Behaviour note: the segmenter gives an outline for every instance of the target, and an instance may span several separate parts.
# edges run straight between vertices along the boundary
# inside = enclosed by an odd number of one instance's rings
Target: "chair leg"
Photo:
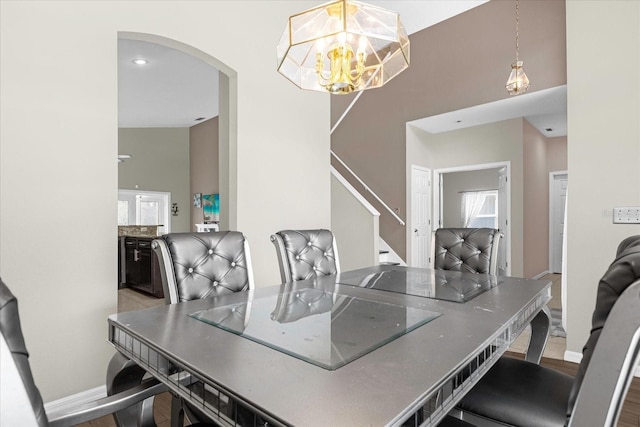
[[[128,389],[141,383],[146,371],[120,353],[116,353],[112,358],[108,366],[106,386],[108,395],[112,395]],[[115,422],[118,427],[157,427],[153,415],[153,409],[154,397],[151,397],[137,404],[113,414]]]
[[[185,417],[184,409],[182,405],[182,399],[172,393],[171,398],[171,427],[183,427],[184,421],[184,415]]]
[[[551,314],[549,308],[545,305],[538,313],[531,322],[531,336],[525,358],[525,360],[532,363],[539,364],[550,334],[551,320]]]

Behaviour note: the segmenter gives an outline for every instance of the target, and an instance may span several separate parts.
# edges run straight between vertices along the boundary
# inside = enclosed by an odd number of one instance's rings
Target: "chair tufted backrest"
[[[39,426],[48,426],[48,420],[45,412],[41,395],[34,382],[28,359],[29,356],[21,329],[17,303],[17,300],[3,281],[0,278],[0,332],[13,359],[13,364],[8,363],[11,372],[2,372],[3,381],[8,380],[14,374],[13,370],[16,370],[15,374],[20,377],[22,384],[14,384],[11,388],[11,393],[26,393],[26,397],[29,399],[35,420]],[[7,362],[11,361],[4,360],[3,365]],[[20,401],[16,400],[15,405]],[[26,422],[26,419],[21,422]]]
[[[572,412],[573,408],[594,350],[606,321],[619,296],[632,284],[640,278],[640,234],[626,238],[619,244],[615,258],[599,282],[597,290],[596,305],[592,317],[592,327],[590,335],[583,349],[583,356],[577,371],[569,398],[568,411],[568,417]]]
[[[152,246],[159,260],[161,275],[166,300],[168,304],[223,295],[229,293],[249,290],[254,288],[251,262],[248,245],[243,234],[236,231],[224,231],[222,232],[194,233],[171,233],[162,236],[152,242]]]
[[[275,244],[283,283],[339,273],[340,269],[335,237],[331,231],[322,229],[314,230],[282,230],[271,236],[271,241]]]
[[[489,228],[441,228],[436,230],[434,238],[433,265],[434,269],[459,271],[486,274],[497,274],[497,257],[499,241],[501,236],[498,230]]]

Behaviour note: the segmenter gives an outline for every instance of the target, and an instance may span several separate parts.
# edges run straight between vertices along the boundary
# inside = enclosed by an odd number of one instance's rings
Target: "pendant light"
[[[515,15],[516,19],[516,34],[515,41],[516,61],[511,66],[512,69],[507,82],[505,86],[510,95],[519,95],[519,94],[527,91],[529,87],[529,80],[523,68],[523,61],[519,61],[519,13],[518,0],[516,0],[516,9]]]

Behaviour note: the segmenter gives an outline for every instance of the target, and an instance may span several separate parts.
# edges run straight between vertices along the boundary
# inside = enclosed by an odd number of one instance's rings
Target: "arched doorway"
[[[220,220],[221,229],[234,229],[237,219],[235,214],[237,197],[236,191],[237,187],[235,180],[236,173],[237,121],[237,97],[236,72],[225,64],[210,54],[182,42],[154,34],[131,32],[118,32],[118,39],[147,42],[167,47],[191,56],[218,70],[218,130],[219,152],[218,173],[220,198],[225,202],[221,204]]]
[[[157,35],[121,31],[118,35],[118,61],[119,155],[126,154],[123,164],[119,163],[118,190],[141,192],[158,191],[168,194],[171,201],[171,216],[162,216],[169,226],[158,223],[158,230],[167,229],[178,232],[194,231],[194,219],[190,211],[194,210],[192,193],[203,193],[194,183],[194,176],[216,179],[214,189],[206,193],[219,193],[225,202],[221,207],[220,229],[230,229],[235,223],[236,184],[234,180],[236,173],[236,99],[235,72],[213,56],[186,44]],[[193,132],[193,128],[200,127],[215,119],[216,127],[209,127],[204,139],[215,140],[215,156],[195,170],[191,157],[198,157],[200,153],[192,154],[194,138],[203,132]],[[122,242],[119,242],[119,288],[125,287],[122,282],[127,276],[127,260]],[[147,262],[144,267],[152,278],[152,266]],[[146,53],[147,64],[137,65],[138,59],[144,59]],[[150,253],[134,259],[155,258]],[[137,233],[144,227],[133,227],[132,232]],[[191,108],[190,103],[196,104],[198,108]],[[123,145],[129,149],[122,153]],[[119,234],[126,231],[119,227]]]

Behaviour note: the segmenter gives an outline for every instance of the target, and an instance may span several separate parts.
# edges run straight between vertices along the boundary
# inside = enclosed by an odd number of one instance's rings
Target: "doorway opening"
[[[434,170],[433,200],[434,206],[434,215],[433,228],[450,227],[468,227],[474,224],[494,224],[502,235],[498,256],[498,275],[511,275],[511,213],[510,162],[498,162],[494,163],[471,165]],[[465,200],[468,205],[464,206]]]
[[[202,62],[218,71],[217,95],[214,90],[204,91],[203,96],[217,97],[218,114],[217,118],[218,150],[217,165],[210,165],[217,168],[218,180],[218,190],[213,192],[220,194],[220,199],[225,201],[220,208],[220,229],[235,229],[237,221],[237,167],[236,163],[237,155],[237,72],[209,54],[190,45],[168,38],[153,34],[130,32],[118,32],[118,39],[136,42],[143,42],[161,47],[165,51],[169,50],[178,51],[181,55],[164,54],[165,62],[170,62],[171,58],[184,57],[183,53],[195,60]],[[162,95],[167,91],[165,87],[159,87],[150,99],[151,104],[165,113],[167,109],[171,109],[178,102],[168,102]],[[178,194],[178,190],[171,190],[175,202],[179,203],[181,215],[187,214],[187,205],[191,204],[192,196],[188,194],[190,191],[188,182],[182,194]],[[192,123],[186,127],[181,120],[179,124],[153,125],[160,128],[191,127],[198,123]],[[173,69],[180,69],[180,64],[163,62],[163,66]],[[167,191],[167,188],[148,188],[155,190]],[[150,67],[159,67],[159,64],[150,63]],[[125,127],[139,128],[139,125],[130,125]],[[125,97],[119,93],[119,98],[121,102]],[[194,190],[193,193],[201,193],[203,190]],[[184,88],[192,88],[192,83]],[[191,68],[197,68],[195,62]],[[201,120],[196,116],[192,120]],[[198,76],[203,71],[199,68]]]
[[[553,273],[562,273],[563,267],[563,253],[565,229],[565,212],[568,181],[568,171],[558,171],[549,173],[549,270]]]
[[[173,231],[189,231],[193,215],[190,211],[193,199],[192,193],[201,193],[210,189],[191,189],[193,176],[201,177],[190,164],[192,141],[190,128],[206,118],[207,123],[212,117],[206,112],[197,114],[190,109],[186,115],[184,107],[179,115],[175,115],[176,123],[158,123],[159,118],[172,115],[180,101],[192,102],[193,97],[179,96],[177,89],[170,92],[176,96],[168,96],[168,83],[151,90],[147,102],[153,107],[151,115],[144,117],[149,123],[140,125],[141,118],[135,115],[141,109],[128,109],[129,117],[139,120],[133,124],[129,122],[119,126],[129,131],[127,141],[135,143],[142,139],[149,146],[134,153],[119,153],[129,154],[127,182],[123,185],[122,167],[119,174],[119,186],[124,190],[118,192],[118,224],[159,224],[157,235],[169,233]],[[214,98],[218,106],[216,130],[211,130],[213,126],[206,128],[207,135],[218,133],[217,157],[206,164],[205,168],[217,170],[217,191],[224,203],[220,209],[221,229],[235,229],[237,221],[237,181],[237,72],[211,55],[192,46],[158,35],[133,32],[118,32],[118,45],[138,46],[145,45],[164,61],[148,61],[148,67],[168,67],[162,72],[171,75],[185,67],[184,56],[190,56],[189,69],[201,71],[195,75],[202,76],[202,62],[218,71],[217,83],[204,88],[199,79],[188,80],[182,79],[183,84],[190,83],[188,87],[180,86],[181,91],[197,84],[198,95]],[[120,115],[125,109],[122,80],[119,67],[119,122],[124,119]],[[126,63],[139,79],[145,79],[142,69],[131,65],[133,58],[127,58]],[[138,162],[147,152],[155,149],[160,155],[146,162]],[[120,255],[118,270],[121,277],[126,277],[126,264]],[[189,176],[174,180],[170,173],[177,175],[183,171]],[[138,190],[137,182],[141,182],[140,187],[151,191]],[[125,289],[120,289],[118,298],[120,310],[120,296]],[[206,179],[210,181],[216,177],[207,175]],[[138,43],[119,43],[123,40]],[[125,59],[118,58],[118,66]],[[173,150],[174,141],[179,147]],[[163,143],[162,149],[156,148]],[[117,247],[121,250],[121,241]],[[135,180],[134,175],[142,180]]]

